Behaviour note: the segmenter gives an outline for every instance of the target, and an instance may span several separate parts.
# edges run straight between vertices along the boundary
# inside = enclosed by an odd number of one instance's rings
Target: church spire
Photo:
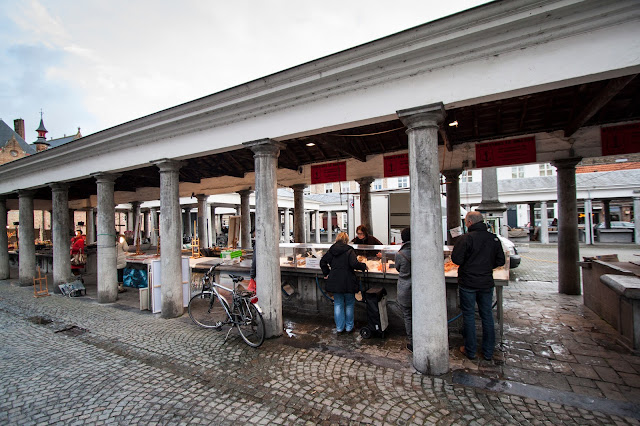
[[[40,113],[41,115],[41,119],[39,127],[35,130],[38,132],[38,137],[36,141],[35,141],[37,153],[38,152],[45,150],[49,145],[46,141],[46,135],[48,132],[44,125],[43,120],[43,114],[42,109]]]

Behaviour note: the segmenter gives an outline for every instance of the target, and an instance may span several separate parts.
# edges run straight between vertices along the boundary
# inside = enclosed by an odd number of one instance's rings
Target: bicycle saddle
[[[244,280],[244,277],[236,275],[230,274],[229,273],[229,277],[236,283]]]

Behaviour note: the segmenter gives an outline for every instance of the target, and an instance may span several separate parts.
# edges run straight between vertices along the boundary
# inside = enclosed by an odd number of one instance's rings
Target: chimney
[[[25,138],[25,131],[24,120],[20,118],[14,120],[14,128],[15,132],[21,136],[24,141]]]

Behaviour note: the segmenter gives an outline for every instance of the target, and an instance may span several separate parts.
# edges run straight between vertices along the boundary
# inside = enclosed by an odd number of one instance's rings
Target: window
[[[341,182],[340,184],[340,188],[342,193],[346,193],[350,192],[350,182]]]
[[[554,174],[554,168],[551,164],[547,163],[543,164],[539,164],[539,175],[542,176],[553,176]]]
[[[373,190],[381,190],[383,186],[382,179],[376,179],[373,183]]]
[[[304,188],[303,193],[305,195],[309,195],[311,194],[310,187],[308,186]]]
[[[462,175],[461,176],[461,182],[472,182],[473,180],[473,172],[471,171],[463,171]]]
[[[520,178],[524,178],[524,166],[519,166],[517,167],[513,167],[511,168],[512,172],[512,177],[513,179]]]
[[[408,188],[409,186],[409,180],[408,176],[404,176],[406,177],[401,177],[397,178],[397,184],[398,188]]]
[[[331,183],[327,183],[329,184],[325,184],[324,191],[324,193],[332,193],[333,191],[333,184]]]

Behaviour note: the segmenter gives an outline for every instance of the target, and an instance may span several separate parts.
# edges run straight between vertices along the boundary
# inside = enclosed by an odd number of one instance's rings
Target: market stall
[[[323,276],[320,267],[320,258],[332,245],[330,244],[296,243],[280,244],[280,262],[283,293],[283,307],[290,312],[305,314],[326,314],[331,318],[333,308],[330,296],[324,290]],[[367,274],[357,273],[363,287],[382,287],[386,288],[389,305],[389,321],[392,327],[402,331],[403,327],[402,315],[396,305],[397,291],[396,287],[398,274],[395,268],[395,256],[401,245],[352,245],[356,251],[359,261],[366,263],[369,270]],[[201,276],[213,265],[223,263],[216,270],[216,280],[226,281],[226,275],[230,273],[245,276],[248,280],[252,259],[239,259],[229,262],[224,262],[219,258],[201,258],[200,262],[193,262],[192,271],[192,291],[197,291],[197,284]],[[455,319],[460,314],[457,291],[457,266],[451,262],[450,257],[453,246],[445,246],[443,251],[445,280],[447,288],[447,307],[449,320]],[[509,255],[505,254],[506,262],[504,266],[495,269],[493,274],[496,285],[497,313],[501,338],[503,334],[503,287],[509,284]],[[364,307],[356,311],[356,319],[366,320]],[[455,329],[461,325],[453,320],[449,325]]]
[[[126,259],[127,263],[124,272],[124,287],[137,288],[139,292],[141,310],[150,310],[154,313],[161,313],[162,299],[161,288],[162,284],[161,269],[161,259],[159,255],[151,254],[145,254],[137,255],[130,252]],[[190,272],[189,257],[182,256],[182,275],[183,297],[183,306],[187,308],[190,296],[189,286],[190,280]]]

